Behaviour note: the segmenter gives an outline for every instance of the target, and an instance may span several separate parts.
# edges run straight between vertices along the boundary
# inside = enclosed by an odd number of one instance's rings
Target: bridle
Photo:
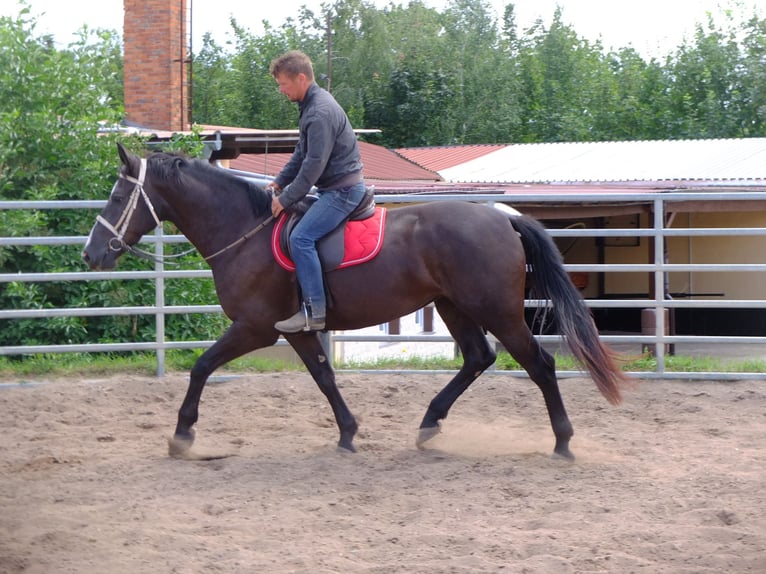
[[[147,164],[146,159],[142,158],[140,162],[140,168],[138,178],[120,173],[119,177],[135,184],[130,194],[125,208],[115,224],[112,224],[99,214],[96,218],[96,221],[108,229],[114,236],[108,242],[108,248],[115,252],[123,250],[131,251],[132,247],[127,245],[124,240],[124,236],[127,231],[133,216],[139,204],[139,199],[143,199],[151,214],[154,219],[158,227],[161,223],[151,202],[144,189],[143,184],[145,179]]]
[[[143,186],[146,174],[147,162],[146,158],[141,158],[138,178],[120,173],[119,178],[124,179],[134,184],[134,188],[131,192],[126,206],[115,224],[109,222],[99,214],[95,220],[109,230],[115,236],[110,238],[107,245],[110,250],[115,252],[126,251],[138,257],[156,262],[168,262],[178,264],[171,259],[180,258],[197,250],[192,248],[181,253],[172,255],[156,255],[126,244],[124,238],[132,218],[139,204],[139,200],[143,199],[157,226],[162,224]],[[275,219],[272,215],[247,233],[220,250],[204,258],[204,260],[208,261],[243,243],[260,231]]]

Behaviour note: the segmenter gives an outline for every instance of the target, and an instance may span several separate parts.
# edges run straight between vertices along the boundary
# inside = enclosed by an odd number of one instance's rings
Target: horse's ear
[[[130,167],[130,154],[121,143],[117,142],[118,153],[121,160],[124,165]]]

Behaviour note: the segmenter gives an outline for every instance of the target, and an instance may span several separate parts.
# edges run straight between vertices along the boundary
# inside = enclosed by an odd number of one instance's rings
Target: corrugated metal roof
[[[399,148],[396,152],[413,162],[430,170],[438,172],[467,162],[508,146],[504,144],[482,144],[480,145],[467,145],[443,146],[420,148]]]
[[[672,140],[652,140],[617,142],[458,145],[427,148],[403,148],[396,151],[360,141],[365,178],[382,182],[403,182],[408,187],[422,181],[428,187],[445,180],[462,184],[525,184],[618,183],[626,187],[639,182],[657,184],[664,182],[679,182],[680,187],[708,182],[739,182],[743,185],[762,185],[766,180],[766,138],[744,138],[740,139]],[[232,167],[246,171],[276,175],[287,161],[298,135],[298,130],[271,130],[205,125],[201,134],[205,142],[214,146],[211,159],[231,159]],[[174,133],[144,130],[154,140],[168,140]],[[355,130],[361,133],[378,133],[380,130]]]
[[[440,175],[416,164],[386,148],[365,142],[359,142],[363,165],[363,175],[366,180],[381,181],[395,181],[402,180],[413,181],[436,182],[442,179]],[[274,176],[278,174],[292,155],[285,153],[271,153],[269,154],[243,154],[236,158],[230,160],[230,166],[235,169]]]
[[[384,147],[364,142],[359,142],[364,167],[363,172],[366,179],[389,181],[404,180],[414,180],[434,182],[443,180],[435,170],[431,170],[419,164],[402,157],[394,151]]]
[[[693,190],[710,189],[710,184],[695,182],[634,182],[548,183],[504,183],[458,182],[390,181],[375,183],[375,194],[437,194],[441,195],[458,194],[523,194],[538,195],[553,194],[557,195],[600,194],[660,193],[666,191]],[[719,186],[718,190],[722,189],[743,191],[751,188],[749,186],[743,187],[731,185],[724,188]]]
[[[517,144],[505,146],[484,155],[439,171],[446,180],[455,182],[510,183],[597,182],[660,181],[675,180],[691,181],[744,180],[766,180],[766,138],[748,138],[744,139],[689,140],[529,144]]]
[[[228,161],[231,168],[248,172],[272,176],[276,176],[292,155],[288,153],[262,153],[258,154],[242,154]]]

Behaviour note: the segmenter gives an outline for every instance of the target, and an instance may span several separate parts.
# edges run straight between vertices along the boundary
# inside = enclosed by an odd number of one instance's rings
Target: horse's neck
[[[232,244],[258,226],[262,219],[254,215],[246,194],[233,193],[227,198],[225,190],[197,193],[176,189],[165,192],[166,199],[174,212],[169,219],[200,253],[205,257],[209,257]]]

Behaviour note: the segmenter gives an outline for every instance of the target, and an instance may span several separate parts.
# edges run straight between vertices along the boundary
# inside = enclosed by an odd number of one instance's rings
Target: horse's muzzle
[[[89,254],[87,250],[83,250],[81,254],[82,260],[89,266],[90,270],[97,271],[112,271],[116,266],[116,259],[112,256],[110,252],[106,252],[101,258],[94,258]]]

